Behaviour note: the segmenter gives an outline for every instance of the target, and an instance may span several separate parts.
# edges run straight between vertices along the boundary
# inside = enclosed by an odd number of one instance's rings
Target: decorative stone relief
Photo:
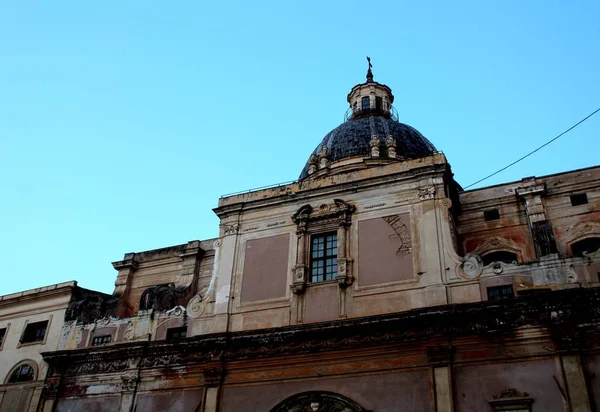
[[[124,375],[120,377],[122,382],[121,387],[123,391],[127,391],[129,392],[135,390],[135,388],[137,384],[137,377],[132,375]]]
[[[395,232],[401,242],[401,246],[397,249],[396,254],[399,255],[409,255],[412,251],[412,246],[410,233],[410,229],[402,220],[401,215],[393,215],[381,218],[389,224]]]
[[[390,158],[394,159],[397,157],[396,148],[397,143],[393,136],[389,135],[386,138],[385,142],[387,149],[387,154],[388,158]]]
[[[139,309],[144,310],[152,309],[158,311],[166,311],[174,308],[178,304],[178,299],[185,296],[187,288],[179,286],[176,286],[172,283],[158,285],[147,289],[141,294]]]
[[[565,243],[570,246],[572,244],[583,239],[591,237],[600,237],[600,223],[593,221],[588,221],[586,222],[580,222],[566,229]]]
[[[482,241],[475,247],[475,251],[480,255],[484,255],[491,252],[500,251],[507,251],[514,252],[521,259],[521,248],[517,243],[510,239],[498,236],[491,237],[486,238]]]
[[[371,139],[369,142],[371,153],[371,157],[376,158],[380,157],[380,141],[377,135],[372,135]]]
[[[309,163],[308,174],[310,175],[314,173],[318,170],[319,162],[319,160],[316,154],[312,153],[309,159],[308,165]]]
[[[226,225],[223,226],[224,230],[224,235],[231,235],[238,234],[238,233],[240,229],[240,224],[238,223],[234,223],[236,224]]]
[[[134,323],[130,320],[131,321],[128,321],[126,329],[124,334],[124,338],[127,340],[133,340],[133,339],[135,335],[135,327]]]
[[[170,317],[177,317],[181,316],[186,313],[186,308],[180,305],[178,305],[171,309],[166,312],[166,316],[167,315]]]
[[[483,262],[479,254],[472,252],[464,256],[463,261],[460,263],[458,273],[463,277],[469,279],[473,279],[478,277],[482,274],[483,268]]]
[[[329,167],[330,157],[330,149],[325,146],[323,146],[320,152],[318,157],[319,161],[319,169],[325,169]]]
[[[191,318],[197,318],[201,316],[205,313],[208,302],[207,295],[205,299],[206,289],[192,297],[192,299],[188,303],[187,308],[187,315]]]
[[[493,399],[489,401],[490,406],[492,407],[493,411],[514,412],[529,412],[534,401],[527,392],[521,392],[514,388],[506,388],[498,395],[493,396]]]
[[[420,200],[424,200],[433,199],[435,196],[436,191],[434,186],[430,186],[432,187],[423,188],[419,188],[418,191],[418,196]]]
[[[329,392],[305,392],[293,396],[285,400],[281,403],[273,408],[270,412],[366,412],[368,411],[355,402],[341,395]]]

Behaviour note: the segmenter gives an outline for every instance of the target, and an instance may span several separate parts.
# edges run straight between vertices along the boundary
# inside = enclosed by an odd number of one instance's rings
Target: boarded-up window
[[[250,302],[285,297],[289,265],[288,266],[289,243],[289,234],[285,234],[258,239],[249,240],[246,242],[242,285],[241,298],[241,302]]]
[[[361,286],[413,279],[412,245],[409,213],[359,221],[358,257],[359,261],[358,270],[358,281]]]

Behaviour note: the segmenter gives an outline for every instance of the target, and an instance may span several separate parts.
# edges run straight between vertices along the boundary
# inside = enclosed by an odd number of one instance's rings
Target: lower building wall
[[[591,403],[592,409],[594,411],[600,410],[600,355],[589,355],[584,357],[584,369],[586,373],[587,380],[589,383],[589,395]]]
[[[58,402],[56,410],[58,412],[114,412],[119,410],[119,406],[121,395],[114,395],[110,396],[104,395],[94,396],[73,398],[61,399]]]
[[[267,412],[287,398],[298,393],[309,391],[331,391],[351,399],[367,409],[379,412],[395,412],[399,411],[422,412],[430,412],[430,379],[428,370],[415,371],[399,373],[389,373],[355,377],[337,378],[246,386],[224,387],[221,405],[221,412],[258,411]]]
[[[189,390],[178,390],[155,392],[151,392],[138,394],[136,401],[136,410],[141,411],[152,411],[159,412],[163,411],[184,412],[192,412],[199,411],[201,406],[202,401],[203,387]]]
[[[557,368],[555,359],[545,359],[522,362],[514,362],[480,365],[454,366],[455,403],[457,412],[467,412],[491,410],[488,402],[507,388],[514,388],[522,392],[527,392],[534,400],[533,411],[562,412],[566,411],[559,384],[562,380]]]

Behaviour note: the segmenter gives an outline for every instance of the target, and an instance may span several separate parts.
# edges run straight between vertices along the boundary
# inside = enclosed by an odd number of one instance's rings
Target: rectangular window
[[[110,343],[112,339],[112,336],[110,335],[105,335],[101,336],[97,336],[93,337],[92,342],[92,346],[95,346]]]
[[[376,110],[378,111],[382,111],[383,109],[383,99],[380,97],[376,97]]]
[[[484,211],[484,217],[485,221],[488,221],[497,220],[500,218],[499,211],[497,208],[496,209],[492,209]]]
[[[23,334],[21,339],[21,343],[43,342],[45,336],[48,323],[48,321],[42,321],[38,322],[28,323]]]
[[[574,206],[588,204],[588,200],[587,195],[586,193],[582,193],[580,194],[574,194],[570,196],[571,205]]]
[[[370,110],[370,97],[366,96],[367,97],[362,97],[361,101],[362,105],[362,111],[365,112],[371,111]]]
[[[7,329],[5,328],[1,328],[0,331],[0,348],[2,348]]]
[[[334,280],[337,274],[337,233],[333,232],[332,233],[313,235],[311,239],[310,272],[310,281],[311,283]]]
[[[491,301],[495,301],[513,298],[514,294],[513,285],[500,285],[502,286],[489,287],[487,288],[488,300]]]
[[[184,326],[183,327],[171,328],[167,329],[166,341],[170,341],[185,338],[187,335],[187,328],[188,327]]]

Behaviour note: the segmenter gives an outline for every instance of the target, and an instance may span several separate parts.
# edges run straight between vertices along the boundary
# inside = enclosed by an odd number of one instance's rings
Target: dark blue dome
[[[330,151],[330,161],[334,162],[346,158],[357,156],[369,157],[370,153],[370,140],[374,134],[382,141],[382,149],[386,138],[390,135],[395,138],[397,145],[396,151],[398,156],[408,159],[422,158],[430,156],[436,152],[435,147],[418,131],[412,127],[383,116],[371,116],[346,121],[326,135],[313,153],[317,155],[325,145]],[[305,179],[308,175],[308,161],[300,175],[299,180]]]

